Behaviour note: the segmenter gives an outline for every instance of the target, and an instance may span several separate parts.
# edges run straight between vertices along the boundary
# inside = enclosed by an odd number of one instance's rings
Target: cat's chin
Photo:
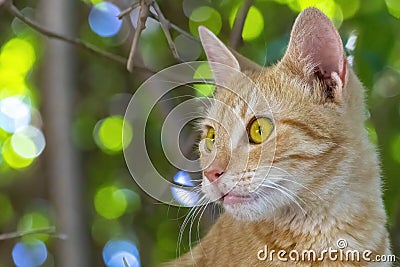
[[[226,212],[230,214],[233,217],[238,220],[245,221],[259,221],[267,219],[270,217],[273,217],[273,207],[266,209],[265,205],[261,203],[259,197],[236,196],[232,196],[228,197],[226,196],[221,199],[222,204]]]
[[[227,193],[229,194],[225,194],[221,199],[225,206],[226,205],[233,205],[250,204],[256,200],[256,197],[249,195],[243,195],[231,193]]]

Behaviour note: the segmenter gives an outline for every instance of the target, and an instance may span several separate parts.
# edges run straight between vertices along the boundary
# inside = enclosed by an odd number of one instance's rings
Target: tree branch
[[[130,72],[134,69],[152,74],[156,73],[142,64],[135,63],[133,62],[134,56],[141,33],[145,28],[145,23],[148,17],[159,21],[167,40],[173,55],[176,60],[181,61],[170,33],[170,30],[175,30],[189,39],[199,43],[200,41],[188,32],[166,19],[157,3],[152,0],[140,0],[140,2],[135,2],[129,7],[121,12],[118,17],[121,19],[140,5],[140,9],[137,27],[132,42],[128,60],[119,55],[104,51],[91,44],[84,41],[78,38],[69,37],[50,30],[24,15],[19,9],[17,9],[11,0],[0,0],[0,8],[2,8],[42,35],[72,44],[93,54],[95,54],[120,64],[125,65]],[[239,11],[234,23],[231,36],[231,46],[236,49],[241,40],[241,35],[247,14],[254,0],[247,0]],[[149,11],[149,7],[152,5],[156,11],[156,15]]]
[[[145,28],[146,21],[149,16],[150,13],[149,8],[151,4],[151,0],[141,0],[140,3],[140,9],[137,24],[136,30],[134,34],[128,59],[127,64],[127,71],[132,72],[134,65],[134,56],[141,33]]]
[[[121,12],[118,16],[119,21],[120,20],[125,16],[127,15],[140,5],[140,2],[134,2],[131,6],[122,11]]]
[[[0,0],[0,7],[2,7],[6,2],[6,0]]]
[[[123,261],[124,267],[130,267],[125,257],[123,257]]]
[[[120,64],[126,65],[127,60],[123,57],[115,54],[104,51],[100,49],[93,45],[83,41],[77,38],[73,38],[65,36],[47,29],[31,19],[25,16],[19,9],[15,7],[11,0],[0,0],[0,8],[2,8],[8,12],[15,17],[19,19],[24,23],[36,31],[45,36],[63,41],[72,44],[93,54],[99,55],[105,58]],[[139,70],[146,72],[155,73],[155,71],[149,69],[143,66],[134,66]]]
[[[242,34],[247,15],[251,6],[252,6],[253,2],[253,0],[248,0],[244,1],[243,5],[239,10],[236,16],[232,30],[229,43],[231,47],[232,48],[236,50],[238,48],[242,41]]]
[[[27,235],[40,234],[49,234],[56,237],[60,239],[66,239],[66,236],[62,234],[56,234],[55,229],[55,227],[51,227],[47,228],[35,229],[26,231],[14,232],[2,234],[0,234],[0,240],[5,240],[17,238],[22,237]],[[0,0],[0,6],[2,2]]]
[[[172,39],[169,29],[170,28],[168,23],[169,23],[164,16],[158,4],[154,1],[153,2],[152,6],[153,6],[157,14],[159,22],[166,38],[169,46],[175,59],[180,62],[182,62],[182,60],[179,55],[176,48],[174,41]]]
[[[164,22],[168,27],[170,29],[172,29],[178,32],[186,37],[199,43],[200,43],[200,41],[192,35],[178,26],[170,22],[169,20],[165,19]],[[160,20],[158,16],[152,13],[148,16],[158,21],[160,21]]]
[[[90,52],[94,53],[99,54],[104,57],[119,63],[123,64],[127,61],[123,57],[116,55],[103,51],[92,45],[82,41],[81,39],[67,37],[49,30],[40,25],[36,22],[27,17],[20,11],[9,1],[5,0],[6,1],[4,6],[7,11],[38,32],[48,37],[58,39],[62,41],[76,45]]]

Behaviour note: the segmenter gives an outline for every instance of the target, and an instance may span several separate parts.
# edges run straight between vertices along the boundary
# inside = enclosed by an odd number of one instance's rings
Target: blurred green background
[[[117,258],[125,257],[130,266],[140,266],[136,261],[140,256],[141,266],[151,266],[176,257],[177,251],[186,252],[194,241],[203,235],[215,219],[216,207],[211,205],[203,215],[198,228],[195,220],[192,233],[185,227],[182,241],[178,242],[180,228],[189,209],[172,207],[157,202],[142,192],[131,177],[125,163],[122,150],[135,135],[135,125],[123,124],[123,116],[129,100],[143,81],[153,73],[176,63],[161,27],[156,20],[149,19],[139,41],[135,62],[148,70],[137,68],[130,74],[123,65],[72,46],[67,46],[67,60],[51,61],[64,53],[52,48],[53,44],[0,6],[0,233],[47,228],[55,224],[57,233],[67,233],[75,228],[81,236],[73,237],[81,247],[76,248],[87,266],[124,266]],[[389,220],[388,226],[396,255],[400,255],[400,24],[400,0],[325,0],[321,1],[301,0],[256,0],[250,7],[238,48],[239,52],[260,64],[271,64],[280,59],[286,49],[293,20],[301,10],[309,6],[317,6],[333,20],[341,35],[348,55],[356,72],[366,88],[369,117],[367,124],[371,137],[381,155],[384,185],[384,198]],[[50,0],[17,0],[13,3],[25,16],[93,44],[99,48],[127,58],[138,15],[137,8],[120,22],[115,15],[130,6],[132,2],[124,0],[104,1],[100,0],[64,1],[70,2],[64,16],[57,17],[57,11],[51,9]],[[198,24],[207,26],[227,44],[236,15],[243,2],[236,0],[173,0],[157,1],[166,18],[178,26],[196,37]],[[0,266],[67,266],[68,257],[62,245],[67,241],[54,234],[37,234],[9,239],[6,235],[0,243]],[[160,129],[168,111],[185,99],[208,94],[209,87],[199,86],[192,90],[177,91],[171,99],[160,104],[151,114],[147,127],[149,131],[146,142],[151,158],[157,168],[164,176],[173,178],[179,170],[170,165],[160,149]],[[205,56],[199,43],[172,29],[171,34],[181,59],[185,61],[204,60]],[[63,77],[56,69],[63,66],[69,74]],[[61,23],[51,25],[57,18]],[[58,178],[57,172],[67,175]],[[122,143],[122,131],[126,142]],[[70,219],[73,227],[67,227]]]

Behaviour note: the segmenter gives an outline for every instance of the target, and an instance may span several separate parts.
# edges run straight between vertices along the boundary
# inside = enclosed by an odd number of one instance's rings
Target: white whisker
[[[293,196],[286,191],[285,191],[280,188],[276,187],[272,185],[266,185],[264,184],[261,186],[266,187],[272,189],[278,190],[280,192],[298,206],[304,214],[305,216],[307,213],[304,209]]]

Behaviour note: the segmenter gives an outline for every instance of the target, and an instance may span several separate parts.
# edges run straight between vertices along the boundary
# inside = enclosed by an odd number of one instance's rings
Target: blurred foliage
[[[79,86],[76,90],[74,122],[71,134],[81,154],[81,171],[85,176],[86,190],[87,226],[91,234],[93,250],[93,266],[102,266],[102,249],[109,240],[123,238],[122,245],[137,244],[143,266],[150,266],[175,257],[178,250],[183,253],[189,249],[189,240],[195,242],[198,238],[197,222],[193,223],[193,229],[191,233],[185,228],[182,241],[178,243],[179,229],[188,210],[160,205],[141,191],[131,178],[124,161],[122,149],[134,136],[134,125],[123,124],[123,116],[130,97],[149,74],[137,71],[129,75],[122,66],[79,50]],[[400,2],[396,0],[334,0],[257,0],[251,8],[244,26],[243,37],[244,41],[238,52],[261,64],[266,65],[276,62],[283,54],[287,45],[292,24],[298,12],[309,6],[316,6],[328,15],[339,29],[345,45],[352,35],[357,36],[357,45],[346,50],[354,60],[354,68],[366,88],[370,119],[366,122],[371,137],[381,155],[385,191],[384,198],[389,217],[389,228],[400,232],[400,67]],[[46,74],[40,73],[40,60],[45,50],[42,44],[42,37],[8,14],[0,9],[0,108],[6,106],[6,98],[29,106],[29,120],[24,122],[24,115],[14,111],[9,115],[0,114],[0,147],[0,232],[35,229],[52,225],[54,219],[43,163],[46,159],[46,149],[41,156],[25,157],[20,155],[11,141],[15,131],[3,126],[10,121],[41,129],[46,127],[46,122],[41,120],[41,100],[40,77]],[[236,13],[242,2],[238,0],[197,0],[167,1],[158,1],[167,19],[196,36],[198,25],[206,25],[227,43]],[[105,50],[122,55],[128,54],[132,34],[128,16],[121,25],[115,22],[118,34],[105,38],[95,33],[88,19],[94,5],[105,1],[97,0],[78,2],[79,37]],[[150,18],[138,44],[142,60],[150,69],[159,70],[175,63],[164,35],[157,22]],[[181,100],[173,97],[182,95],[178,89],[166,106],[157,108],[151,113],[147,126],[146,142],[151,159],[162,174],[172,178],[178,170],[169,164],[160,149],[160,130],[167,111]],[[176,32],[171,31],[180,55],[187,60],[205,59],[199,45]],[[13,256],[17,257],[22,244],[16,242],[30,242],[23,239],[0,242],[0,266],[12,266]],[[41,234],[32,236],[40,246],[45,243],[49,251],[44,266],[53,266],[53,244],[51,236]],[[38,19],[36,1],[22,0],[14,2],[27,16]],[[214,208],[206,210],[200,223],[200,237],[214,220]],[[188,96],[209,95],[213,88],[206,85],[197,85]],[[121,10],[128,6],[125,1],[116,0],[112,3]],[[196,75],[207,78],[210,74],[209,70],[199,69]],[[33,149],[37,149],[36,139],[32,139]],[[132,12],[133,21],[138,17]],[[183,94],[188,95],[187,89]]]

